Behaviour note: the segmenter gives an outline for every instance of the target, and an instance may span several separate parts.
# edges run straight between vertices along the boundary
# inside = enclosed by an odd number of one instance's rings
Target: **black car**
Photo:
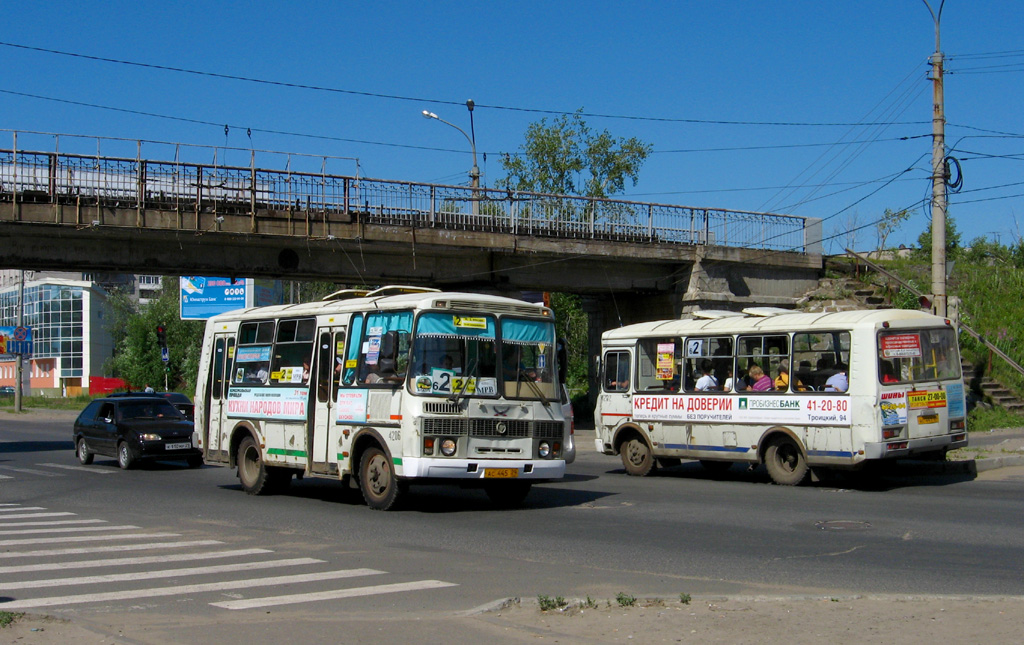
[[[110,393],[106,396],[115,398],[130,397],[161,397],[171,402],[187,419],[194,420],[194,405],[187,395],[176,392],[157,392],[127,391],[123,392]]]
[[[121,469],[129,469],[140,459],[185,460],[190,467],[200,467],[203,462],[201,450],[195,447],[193,440],[193,424],[166,399],[150,395],[109,397],[92,401],[75,420],[73,435],[77,456],[82,464],[90,464],[96,454],[116,457]]]

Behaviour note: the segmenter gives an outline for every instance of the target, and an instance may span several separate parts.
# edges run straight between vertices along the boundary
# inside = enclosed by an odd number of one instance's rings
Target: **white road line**
[[[63,474],[24,468],[20,468],[9,466],[0,466],[0,468],[6,471],[10,471],[50,477],[63,477]]]
[[[139,526],[131,525],[120,525],[116,526],[71,527],[49,528],[36,528],[12,530],[0,530],[0,535],[15,535],[36,534],[47,533],[45,534],[82,532],[89,532],[113,530],[130,530],[139,529]]]
[[[4,480],[13,479],[13,477],[5,475],[0,475],[0,480]],[[0,509],[1,510],[7,510],[5,509]]]
[[[106,523],[108,520],[96,519],[83,519],[79,520],[61,520],[47,521],[25,522],[0,522],[0,526],[5,527],[47,526],[77,525],[86,524],[91,524]]]
[[[323,560],[311,558],[293,558],[280,560],[257,562],[248,562],[211,566],[136,572],[121,574],[108,574],[92,576],[68,577],[17,582],[8,582],[0,583],[0,591],[6,593],[10,590],[68,586],[155,579],[232,572],[250,570],[279,568],[323,563]]]
[[[134,544],[126,544],[111,546],[82,547],[61,549],[25,551],[21,552],[0,552],[0,559],[30,557],[51,557],[71,555],[117,552],[126,551],[192,547],[193,546],[206,546],[224,544],[217,540],[195,540],[193,541],[165,542]]]
[[[36,511],[37,510],[47,510],[43,507],[24,507],[12,504],[8,506],[11,506],[15,508],[0,508],[0,513],[7,512]]]
[[[248,609],[354,597],[360,597],[390,593],[431,589],[458,586],[458,584],[435,580],[424,580],[414,582],[389,584],[300,594],[296,594],[246,600],[239,600],[211,603],[212,606],[233,610]]]
[[[11,507],[20,506],[20,504],[14,503],[0,503],[0,507]]]
[[[45,513],[38,512],[34,513],[28,513],[0,516],[0,526],[7,520],[16,519],[37,518],[67,516],[73,516],[77,513],[69,512],[49,512]]]
[[[109,475],[114,473],[116,471],[110,470],[105,470],[80,466],[74,466],[51,463],[40,463],[36,466],[41,466],[57,468],[70,470],[87,472],[102,475]]]
[[[148,534],[126,534],[104,535],[64,537],[56,538],[39,538],[4,540],[0,540],[0,546],[10,546],[34,544],[62,543],[79,542],[97,540],[134,539],[143,539],[157,537],[180,537],[180,534],[174,533],[152,533]]]
[[[65,596],[30,599],[8,602],[0,602],[0,611],[18,610],[22,609],[75,604],[129,600],[220,591],[338,579],[387,573],[371,569],[351,569],[307,574],[293,575],[178,586]]]
[[[194,561],[245,556],[272,553],[270,549],[252,548],[212,552],[171,554],[165,555],[116,558],[82,561],[73,561],[14,566],[0,566],[0,574],[20,573],[57,570],[92,568],[186,561]]]

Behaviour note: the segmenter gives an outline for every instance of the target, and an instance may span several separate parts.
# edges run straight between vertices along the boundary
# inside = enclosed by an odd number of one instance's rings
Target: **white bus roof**
[[[945,320],[922,311],[894,309],[807,313],[770,311],[761,308],[752,310],[747,314],[720,315],[726,312],[708,312],[709,315],[700,316],[696,311],[693,318],[671,319],[633,324],[604,332],[602,340],[627,340],[635,338],[663,335],[682,336],[694,334],[724,334],[771,331],[781,332],[810,329],[842,329],[865,326],[876,327],[886,322],[902,327],[918,325],[931,326],[946,325]]]
[[[361,297],[358,293],[344,294],[333,299],[304,303],[268,306],[234,310],[211,317],[209,321],[243,320],[282,317],[305,316],[373,310],[389,310],[423,308],[467,309],[492,313],[551,317],[550,310],[542,305],[501,296],[459,292],[444,292],[428,289],[417,290],[407,287],[389,288],[377,289]],[[405,292],[392,295],[396,290]],[[443,301],[446,305],[438,307]]]

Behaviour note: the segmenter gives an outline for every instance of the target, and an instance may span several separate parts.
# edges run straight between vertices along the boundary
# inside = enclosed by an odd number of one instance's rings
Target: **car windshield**
[[[155,400],[151,401],[141,401],[125,403],[120,408],[121,418],[126,420],[133,419],[174,419],[181,418],[180,413],[170,403],[160,400]]]

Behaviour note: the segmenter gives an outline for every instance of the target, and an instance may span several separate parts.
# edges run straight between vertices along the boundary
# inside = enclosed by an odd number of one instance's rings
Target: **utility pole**
[[[15,395],[14,408],[15,412],[22,412],[23,408],[23,354],[19,352],[15,354]],[[24,324],[24,270],[20,270],[19,288],[17,327],[21,328]]]
[[[932,277],[933,310],[936,315],[945,317],[947,313],[946,270],[946,226],[947,206],[944,131],[943,56],[940,46],[940,21],[944,0],[940,1],[937,13],[933,11],[927,0],[923,0],[932,16],[935,27],[935,51],[931,58],[931,79],[933,83],[933,137],[932,172]]]

